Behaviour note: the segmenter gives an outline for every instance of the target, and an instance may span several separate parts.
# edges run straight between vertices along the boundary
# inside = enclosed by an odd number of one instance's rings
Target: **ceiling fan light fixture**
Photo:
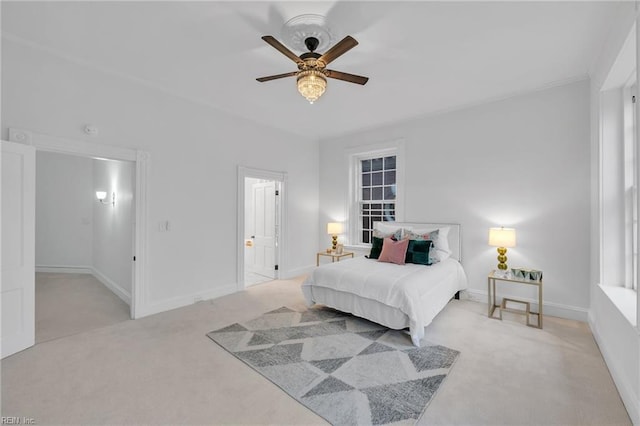
[[[326,89],[327,83],[325,75],[320,71],[313,69],[300,71],[297,77],[297,88],[300,94],[308,100],[312,104],[323,95]]]

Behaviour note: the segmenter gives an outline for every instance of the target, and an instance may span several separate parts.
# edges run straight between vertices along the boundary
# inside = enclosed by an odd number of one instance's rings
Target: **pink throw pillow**
[[[378,259],[378,261],[392,263],[400,265],[405,265],[405,257],[409,242],[409,239],[405,239],[398,241],[396,241],[388,237],[384,238],[382,250]]]

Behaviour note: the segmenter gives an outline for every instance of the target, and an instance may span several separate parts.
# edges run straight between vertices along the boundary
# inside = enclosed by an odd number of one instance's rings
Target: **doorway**
[[[282,217],[285,180],[285,175],[281,173],[240,167],[238,179],[238,241],[238,286],[240,290],[250,286],[278,279],[282,264],[281,251],[283,239]]]
[[[134,162],[100,159],[38,150],[36,154],[35,311],[35,344],[115,324],[130,319],[130,310],[133,273],[134,177]],[[96,191],[103,191],[109,194],[108,201],[96,199]]]
[[[12,247],[22,247],[11,251],[15,254],[9,257],[8,250],[2,250],[2,318],[3,330],[1,342],[2,358],[32,346],[35,340],[35,282],[35,163],[36,151],[54,152],[92,158],[129,161],[135,164],[135,189],[132,203],[135,216],[133,227],[134,238],[130,312],[130,318],[138,318],[148,313],[147,268],[147,189],[149,154],[143,151],[61,138],[22,129],[9,128],[9,142],[2,141],[2,219],[13,219],[7,223],[18,223],[22,225],[2,228],[17,230],[6,239],[3,232],[2,242],[13,241]]]

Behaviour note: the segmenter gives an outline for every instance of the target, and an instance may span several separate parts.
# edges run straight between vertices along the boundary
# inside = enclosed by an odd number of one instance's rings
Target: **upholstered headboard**
[[[413,222],[389,222],[389,224],[393,223],[398,226],[403,228],[436,229],[447,227],[449,227],[448,241],[452,252],[451,256],[460,262],[462,262],[461,251],[462,248],[461,243],[461,224],[445,223]]]

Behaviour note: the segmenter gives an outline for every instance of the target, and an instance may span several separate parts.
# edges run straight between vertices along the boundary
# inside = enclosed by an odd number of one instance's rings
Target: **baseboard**
[[[35,265],[35,272],[52,273],[63,273],[86,274],[92,274],[93,270],[91,266],[65,266],[43,265]]]
[[[102,273],[96,269],[92,267],[92,274],[94,277],[108,288],[122,300],[130,306],[131,302],[131,293],[122,288],[122,287],[110,279]]]
[[[629,416],[634,425],[640,425],[640,403],[636,394],[634,393],[632,384],[629,381],[629,375],[617,368],[617,364],[609,351],[608,346],[599,332],[596,324],[594,315],[590,311],[589,316],[589,325],[595,340],[604,359],[607,367],[611,375]]]
[[[303,275],[307,275],[311,273],[316,266],[314,265],[311,265],[303,267],[294,269],[290,269],[286,271],[282,271],[281,275],[280,275],[279,279],[290,279]]]
[[[588,309],[545,301],[544,304],[544,315],[552,316],[584,322],[588,322]],[[488,295],[486,291],[474,289],[466,289],[461,296],[462,297],[477,302],[486,304],[488,301]],[[525,298],[517,297],[524,301],[530,302],[533,308],[537,310],[537,299]]]
[[[201,301],[213,299],[237,292],[237,285],[233,283],[215,289],[199,292],[186,296],[182,296],[158,302],[149,303],[145,306],[142,306],[136,314],[136,319],[179,308],[193,304]]]

